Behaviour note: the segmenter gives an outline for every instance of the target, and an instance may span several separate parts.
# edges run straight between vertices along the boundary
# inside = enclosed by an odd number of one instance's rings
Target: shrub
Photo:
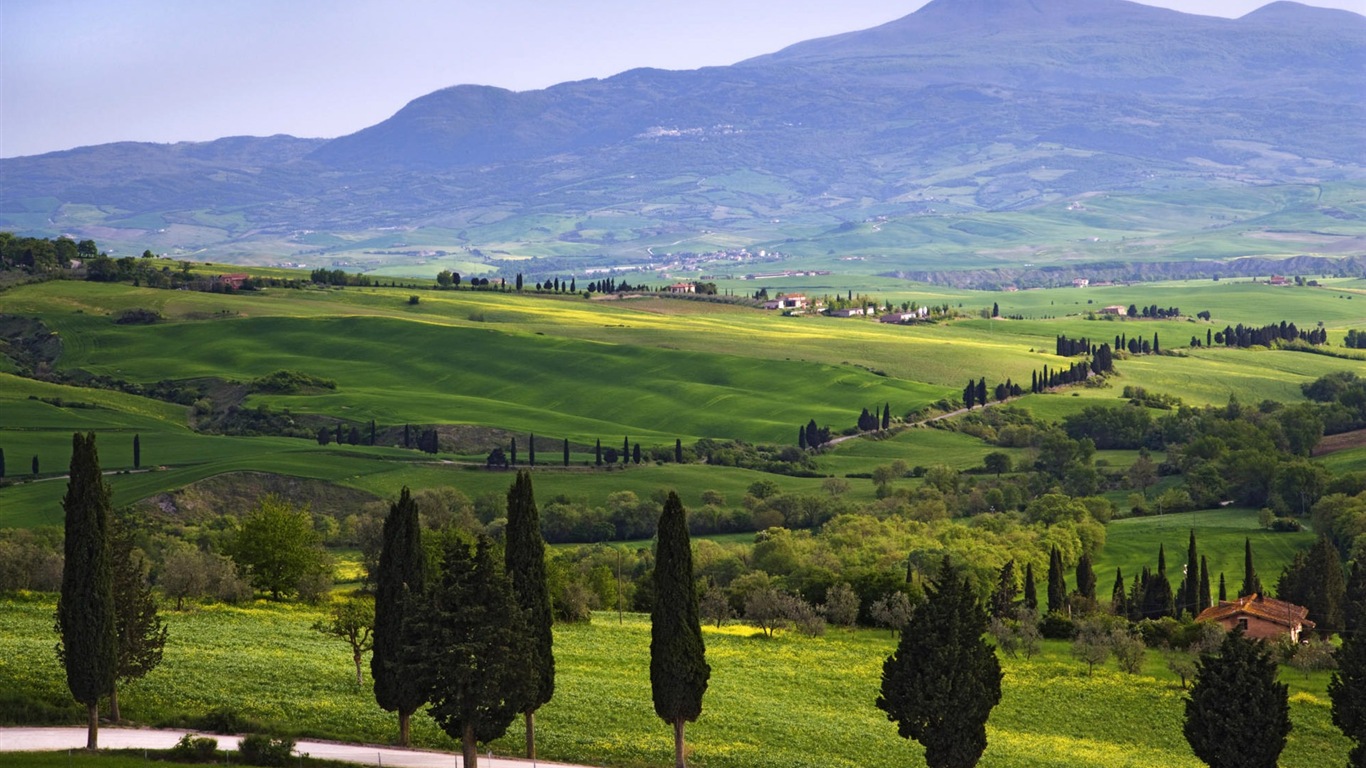
[[[1047,614],[1040,619],[1038,627],[1040,634],[1047,639],[1068,640],[1073,638],[1076,633],[1075,623],[1068,616],[1055,612]]]
[[[233,734],[247,732],[259,729],[260,725],[254,721],[241,716],[233,709],[227,708],[218,708],[210,711],[196,720],[191,721],[192,727],[204,731],[223,734]]]
[[[171,760],[185,762],[208,762],[213,760],[216,755],[218,744],[217,740],[209,737],[197,737],[187,733],[169,750],[168,756]]]
[[[239,754],[242,762],[258,766],[287,766],[294,749],[295,741],[292,737],[273,737],[263,734],[250,734],[242,738],[239,744]]]

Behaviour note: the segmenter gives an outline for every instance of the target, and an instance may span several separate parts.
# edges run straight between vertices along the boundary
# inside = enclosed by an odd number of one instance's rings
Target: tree
[[[1255,594],[1263,594],[1262,585],[1254,567],[1252,550],[1249,538],[1245,538],[1245,552],[1244,575],[1242,586],[1239,593],[1239,597]]]
[[[1096,599],[1096,584],[1097,580],[1092,566],[1089,554],[1083,551],[1076,566],[1076,579],[1077,587],[1076,592],[1093,603]]]
[[[971,410],[976,400],[976,387],[975,382],[969,380],[963,391],[963,399],[965,407],[969,410]]]
[[[601,444],[601,440],[597,439],[595,446],[595,466],[603,466],[603,457]]]
[[[676,438],[674,453],[674,459],[675,463],[683,463],[683,450],[681,440],[680,438]]]
[[[1318,631],[1325,638],[1331,633],[1343,629],[1343,608],[1346,592],[1346,583],[1337,549],[1327,536],[1320,536],[1308,553],[1298,552],[1292,563],[1286,566],[1277,584],[1277,598],[1305,606],[1316,623]]]
[[[899,640],[897,649],[884,663],[880,694],[875,704],[897,725],[900,737],[916,739],[925,747],[925,762],[932,768],[968,768],[975,766],[987,744],[985,724],[991,711],[1000,700],[1002,674],[993,648],[982,639],[987,627],[986,612],[978,605],[969,581],[959,578],[947,557],[943,561],[937,582],[927,589],[927,601],[915,609]]]
[[[1188,546],[1188,559],[1184,571],[1183,578],[1179,593],[1179,610],[1193,619],[1200,611],[1199,587],[1200,579],[1200,573],[1195,534],[1191,528]]]
[[[1008,618],[1014,611],[1014,602],[1019,590],[1016,581],[1015,570],[1015,562],[1012,558],[1002,568],[999,573],[997,584],[992,594],[990,606],[991,614],[994,618]]]
[[[981,377],[977,383],[976,388],[976,399],[978,403],[984,406],[987,404],[987,390],[984,377]]]
[[[313,527],[312,517],[307,508],[297,508],[287,501],[272,494],[259,499],[256,507],[243,518],[232,542],[230,553],[236,562],[247,571],[247,575],[255,589],[269,593],[272,599],[277,600],[295,591],[303,577],[326,571],[328,566],[319,535]]]
[[[545,545],[540,528],[539,512],[535,502],[530,472],[520,471],[508,492],[505,537],[505,569],[511,581],[517,602],[525,615],[528,637],[529,666],[525,669],[527,694],[522,708],[526,727],[526,757],[535,760],[534,716],[536,710],[552,698],[554,690],[555,669],[552,632],[553,618],[550,595],[547,581]]]
[[[621,457],[623,465],[628,464],[630,457],[630,447],[629,436],[624,437],[622,452]]]
[[[1349,765],[1360,766],[1366,763],[1366,638],[1359,633],[1344,635],[1342,644],[1336,655],[1339,668],[1328,685],[1328,692],[1331,702],[1332,720],[1355,745],[1349,757]]]
[[[994,474],[998,477],[1002,474],[1010,471],[1011,464],[1011,460],[1009,455],[1002,452],[990,452],[983,459],[983,466],[989,472]]]
[[[412,499],[408,487],[403,487],[398,500],[392,504],[383,524],[382,542],[375,582],[375,615],[371,669],[376,701],[383,710],[397,712],[399,720],[399,743],[406,746],[409,742],[409,724],[412,713],[427,700],[424,690],[404,655],[404,649],[409,643],[407,622],[425,588],[426,565],[417,506]]]
[[[4,452],[2,448],[0,448],[0,481],[5,477],[5,467]]]
[[[411,620],[412,632],[408,654],[427,689],[430,715],[447,734],[462,741],[463,766],[477,768],[478,744],[502,737],[527,699],[530,638],[522,609],[518,606],[512,583],[493,555],[493,543],[482,535],[473,554],[463,541],[451,541],[444,553],[441,580],[430,590]]]
[[[730,606],[729,600],[723,588],[712,582],[699,600],[699,615],[710,623],[714,622],[717,628],[721,627],[723,623],[733,617],[734,613]]]
[[[528,466],[535,467],[536,463],[535,450],[535,440],[534,433],[529,435],[528,444]]]
[[[357,688],[363,684],[362,668],[363,654],[373,649],[373,633],[375,622],[375,605],[372,601],[363,599],[346,599],[333,604],[327,618],[319,620],[313,625],[313,629],[327,635],[339,638],[348,644],[352,651],[355,668]]]
[[[34,477],[38,476],[40,472],[40,467],[39,458],[36,454],[32,457],[31,464],[31,472]]]
[[[675,768],[684,768],[684,723],[696,720],[701,713],[702,701],[710,675],[710,668],[705,659],[705,649],[699,622],[698,598],[693,578],[692,556],[684,508],[676,492],[670,491],[658,523],[654,577],[655,599],[651,615],[650,674],[655,713],[674,728],[675,750]]]
[[[889,403],[884,403],[884,407],[881,419],[881,423],[880,425],[882,430],[887,430],[890,426],[890,407]]]
[[[1184,733],[1196,756],[1212,768],[1275,768],[1290,728],[1287,686],[1276,681],[1277,666],[1264,642],[1247,638],[1239,628],[1226,636],[1217,653],[1202,653],[1186,703]]]
[[[858,617],[860,605],[859,597],[848,583],[841,582],[834,585],[827,590],[823,611],[825,617],[830,623],[841,626],[853,626]]]
[[[115,683],[110,690],[110,719],[115,722],[121,721],[118,698],[118,686],[141,678],[159,665],[168,634],[158,614],[156,599],[148,580],[148,564],[143,552],[135,547],[132,515],[126,514],[110,516],[110,558],[117,644]]]
[[[84,435],[74,433],[68,485],[62,504],[65,514],[64,564],[61,591],[57,607],[58,657],[65,668],[68,686],[75,700],[87,707],[87,750],[98,748],[98,702],[113,689],[117,664],[117,637],[108,528],[110,509],[110,491],[101,474],[94,432]]]
[[[1048,577],[1047,608],[1049,613],[1062,611],[1066,603],[1066,590],[1065,577],[1061,555],[1055,545],[1051,550]]]
[[[135,469],[139,469],[141,465],[140,435],[135,434],[133,440],[133,461]]]
[[[568,438],[564,438],[563,443],[563,466],[569,466],[570,460],[570,444]]]
[[[1023,590],[1023,602],[1026,609],[1033,611],[1037,610],[1038,604],[1036,590],[1036,584],[1031,562],[1026,562],[1025,576]]]
[[[512,437],[510,440],[510,448],[508,453],[509,459],[508,463],[512,466],[517,466],[517,445],[516,438]]]

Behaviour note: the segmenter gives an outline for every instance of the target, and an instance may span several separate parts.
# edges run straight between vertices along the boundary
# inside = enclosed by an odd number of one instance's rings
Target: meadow
[[[1336,330],[1366,324],[1366,298],[1356,281],[1326,282],[1324,288],[1278,287],[1247,281],[1193,281],[1104,288],[985,293],[946,289],[872,277],[793,278],[793,288],[810,292],[846,284],[897,300],[951,304],[967,314],[998,301],[1003,314],[1036,318],[1023,320],[963,318],[950,323],[897,327],[853,319],[790,317],[732,305],[653,298],[620,301],[463,291],[420,291],[419,305],[407,304],[415,288],[279,289],[228,295],[63,281],[22,286],[5,292],[0,311],[41,316],[64,340],[59,370],[80,369],[140,382],[209,376],[241,381],[285,368],[333,379],[338,388],[308,395],[251,394],[242,405],[363,424],[476,424],[509,436],[569,437],[575,445],[571,471],[544,468],[543,493],[600,500],[613,491],[678,487],[690,505],[709,487],[738,500],[757,473],[718,467],[635,466],[624,472],[585,471],[594,439],[616,447],[624,435],[648,448],[707,436],[791,445],[797,426],[811,419],[839,430],[851,425],[860,408],[889,404],[897,416],[958,395],[966,378],[1028,382],[1031,372],[1063,361],[1051,353],[1057,334],[1103,340],[1160,333],[1173,355],[1121,357],[1108,385],[1023,397],[1016,405],[1052,421],[1091,403],[1118,404],[1126,384],[1175,395],[1193,405],[1303,400],[1298,385],[1338,369],[1366,372],[1366,361],[1287,351],[1180,348],[1210,328],[1283,319]],[[55,523],[64,483],[43,479],[64,473],[72,430],[99,431],[103,467],[117,471],[132,469],[131,436],[140,436],[146,472],[110,476],[118,504],[232,471],[268,471],[334,482],[387,497],[403,486],[457,485],[470,495],[507,486],[499,474],[470,472],[450,460],[479,463],[481,454],[431,456],[391,447],[320,446],[298,438],[214,436],[191,431],[187,408],[140,397],[38,382],[0,373],[0,448],[6,451],[6,479],[24,480],[38,456],[39,480],[0,487],[0,525]],[[877,464],[976,466],[991,447],[962,435],[912,429],[886,441],[851,440],[818,457],[819,472],[837,475],[864,473]],[[1107,303],[1179,306],[1187,313],[1208,308],[1213,320],[1091,320],[1086,313]],[[138,306],[159,312],[169,321],[148,326],[115,325],[110,315]],[[785,490],[816,490],[820,480],[777,478]],[[1325,458],[1338,468],[1364,465],[1349,452]],[[854,481],[855,496],[868,497],[870,485]]]
[[[882,662],[896,642],[887,631],[833,630],[820,639],[783,632],[768,640],[752,627],[730,624],[704,629],[712,675],[701,719],[687,728],[691,764],[712,767],[870,766],[876,768],[924,764],[920,747],[896,737],[895,729],[874,706]],[[164,614],[171,634],[162,666],[120,693],[124,716],[145,724],[182,724],[215,708],[227,708],[266,727],[301,736],[387,744],[394,736],[395,718],[377,708],[367,685],[358,689],[345,645],[309,629],[320,609],[260,602],[242,607],[206,605]],[[989,744],[981,766],[1065,768],[1083,764],[1119,768],[1195,768],[1199,765],[1180,733],[1184,694],[1160,652],[1150,651],[1139,675],[1120,673],[1111,662],[1088,676],[1084,664],[1071,658],[1067,643],[1044,641],[1042,652],[1031,659],[1004,657],[1003,699],[988,723]],[[589,624],[556,625],[557,684],[555,698],[538,713],[538,748],[543,758],[625,768],[667,764],[672,746],[670,730],[652,714],[648,676],[649,617],[628,613],[621,624],[604,612]],[[62,706],[79,723],[51,649],[52,598],[31,596],[6,599],[0,612],[0,690]],[[1345,762],[1347,742],[1331,724],[1326,696],[1327,672],[1303,674],[1284,668],[1280,677],[1290,686],[1293,730],[1280,764],[1286,768],[1339,767]],[[414,717],[414,739],[419,745],[448,750],[457,746],[425,716]],[[517,727],[492,745],[496,754],[516,754],[520,743]]]

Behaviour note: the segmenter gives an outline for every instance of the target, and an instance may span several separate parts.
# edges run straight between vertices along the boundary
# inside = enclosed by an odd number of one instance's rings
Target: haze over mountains
[[[625,242],[672,242],[703,231],[735,232],[737,242],[777,220],[816,228],[881,216],[1022,209],[1091,192],[1150,192],[1238,184],[1302,184],[1366,179],[1366,16],[1278,1],[1237,20],[1189,15],[1118,0],[935,0],[917,12],[874,29],[806,42],[731,66],[679,72],[644,69],[522,93],[464,84],[422,96],[382,123],[334,140],[241,137],[196,144],[114,144],[0,161],[0,227],[34,235],[68,233],[227,257],[257,249],[278,255],[340,244],[316,238],[320,231],[354,242],[387,228],[446,232],[438,242],[480,244],[469,230],[498,222],[503,241],[522,241],[539,226],[581,254],[598,230],[612,230],[595,244],[610,252]],[[576,221],[569,237],[542,217]],[[610,213],[621,226],[590,223]]]

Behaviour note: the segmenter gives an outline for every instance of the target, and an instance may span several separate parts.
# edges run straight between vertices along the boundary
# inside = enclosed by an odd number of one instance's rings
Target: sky
[[[331,139],[383,121],[413,99],[447,86],[470,83],[528,91],[567,81],[609,76],[636,67],[683,69],[729,64],[808,39],[872,27],[912,13],[926,0],[459,0],[0,0],[0,157],[13,157],[124,140],[159,142],[202,141],[226,136],[287,134]],[[1147,4],[1207,15],[1237,17],[1258,8],[1268,0],[1150,0]],[[1366,13],[1366,0],[1312,0],[1309,4]]]

